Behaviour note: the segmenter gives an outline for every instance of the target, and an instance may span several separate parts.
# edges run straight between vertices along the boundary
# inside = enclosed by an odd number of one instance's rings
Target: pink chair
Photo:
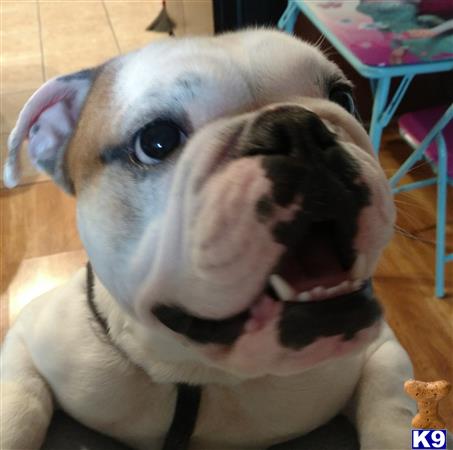
[[[447,200],[447,185],[453,185],[453,104],[449,106],[431,108],[403,115],[398,122],[401,134],[415,150],[390,180],[390,184],[393,189],[394,194],[435,184],[438,186],[437,207],[436,252],[436,282],[435,293],[437,297],[443,297],[445,293],[445,266],[447,262],[453,261],[453,253],[446,254],[446,222]],[[429,179],[407,184],[397,187],[397,185],[403,176],[423,157],[430,161],[436,176]]]

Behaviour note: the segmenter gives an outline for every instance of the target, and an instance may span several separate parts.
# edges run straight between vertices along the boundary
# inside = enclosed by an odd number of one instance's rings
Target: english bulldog
[[[11,134],[5,170],[5,185],[16,186],[20,175],[19,150],[26,139],[31,160],[77,200],[78,229],[92,265],[80,270],[71,281],[30,303],[6,335],[2,353],[2,449],[40,449],[55,407],[61,408],[83,424],[137,449],[258,450],[312,431],[343,411],[354,424],[363,450],[410,449],[410,423],[415,405],[403,392],[403,381],[411,377],[410,360],[384,321],[369,283],[380,254],[392,235],[395,213],[389,185],[356,114],[351,85],[339,68],[312,45],[274,30],[251,30],[211,37],[162,40],[91,69],[48,80],[26,103]]]

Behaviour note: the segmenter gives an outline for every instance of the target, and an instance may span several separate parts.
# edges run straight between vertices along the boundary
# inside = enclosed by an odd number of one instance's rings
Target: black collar
[[[177,397],[175,409],[172,422],[166,436],[162,450],[187,450],[195,427],[199,409],[201,397],[201,387],[196,385],[190,385],[182,383],[176,384],[177,392]],[[111,344],[118,348],[111,339],[109,333],[109,328],[107,320],[103,317],[98,308],[95,301],[95,277],[90,263],[88,262],[86,268],[86,292],[88,305],[94,318]]]

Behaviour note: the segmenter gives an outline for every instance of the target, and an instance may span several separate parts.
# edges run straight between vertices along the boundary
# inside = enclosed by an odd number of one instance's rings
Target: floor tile
[[[0,95],[0,134],[5,134],[10,132],[14,127],[20,111],[26,102],[34,92],[34,90],[29,90],[25,91],[12,93],[5,93]]]
[[[9,302],[9,322],[12,323],[23,308],[32,300],[62,284],[70,278],[78,268],[83,267],[87,260],[87,256],[84,250],[67,252],[36,258],[26,259],[21,262],[14,276],[9,285],[7,295]]]
[[[6,54],[2,54],[0,59],[1,71],[1,84],[0,93],[15,93],[35,89],[39,87],[43,82],[42,61],[40,55],[19,55],[13,58]]]
[[[76,227],[76,214],[75,199],[65,193],[52,182],[44,182],[31,185],[21,186],[11,190],[5,189],[0,189],[0,209],[1,213],[0,230],[0,235],[3,239],[1,247],[1,254],[0,263],[7,261],[7,267],[3,269],[10,275],[15,273],[15,269],[21,260],[69,251],[80,250],[82,247]]]
[[[95,2],[79,1],[77,2],[40,2],[43,50],[47,78],[59,74],[98,64],[118,54],[118,52],[112,31],[102,2]]]
[[[9,5],[25,4],[29,4],[36,3],[40,0],[1,0],[0,2],[3,8],[10,6]]]
[[[2,31],[10,33],[13,32],[21,32],[22,30],[26,30],[37,25],[37,2],[34,0],[30,1],[9,0],[11,1],[1,0],[1,14],[3,26]]]
[[[15,3],[1,4],[0,13],[1,27],[0,31],[2,39],[2,54],[6,53],[14,55],[14,54],[27,53],[40,53],[39,30],[38,11],[36,3]]]
[[[161,1],[118,2],[110,0],[106,0],[104,3],[109,15],[113,29],[119,44],[122,53],[130,51],[149,44],[152,40],[160,39],[167,36],[165,34],[146,31],[147,28],[158,14],[161,8]]]
[[[213,15],[212,0],[192,0],[188,1],[174,0],[168,0],[167,2],[169,15],[175,21],[176,25],[175,33],[177,36],[192,35],[212,35],[214,31],[213,20]]]
[[[42,69],[42,58],[40,44],[39,27],[37,9],[36,3],[16,2],[2,3],[1,12],[1,77],[2,82],[0,88],[2,93],[9,92],[17,92],[38,87],[43,82]]]
[[[117,54],[112,54],[110,49],[98,48],[100,49],[77,50],[66,52],[61,52],[47,53],[45,58],[46,78],[49,79],[53,77],[68,74],[83,69],[95,67],[105,62]]]
[[[10,190],[4,189],[0,190],[0,245],[1,249],[0,268],[0,334],[2,338],[9,324],[8,317],[14,318],[22,307],[30,300],[45,291],[64,281],[71,273],[84,264],[86,260],[76,227],[74,198],[65,194],[50,181],[27,186],[23,186]]]
[[[12,25],[8,23],[9,19],[2,16],[2,25],[3,29],[1,34],[2,40],[2,54],[8,54],[11,58],[16,56],[40,54],[39,27],[36,14],[32,17],[33,23],[26,26],[22,29],[22,27],[14,29]]]
[[[93,3],[102,3],[102,0],[36,0],[37,2],[41,4],[44,3],[54,3],[71,4],[76,2],[88,4]],[[125,1],[123,0],[117,0],[120,1]]]
[[[84,3],[84,4],[89,6],[90,3],[102,3],[102,0],[35,0],[39,3],[64,3],[70,5],[68,4],[79,3]],[[127,0],[117,0],[121,2],[124,1],[129,1]]]

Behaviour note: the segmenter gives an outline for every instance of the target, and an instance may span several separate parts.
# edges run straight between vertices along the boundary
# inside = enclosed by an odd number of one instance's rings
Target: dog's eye
[[[330,92],[329,99],[333,102],[338,104],[352,114],[355,114],[356,110],[354,99],[351,92],[350,88],[340,87],[334,87]]]
[[[134,153],[136,158],[142,163],[147,165],[157,163],[163,160],[170,155],[173,150],[180,146],[185,136],[181,130],[174,122],[165,120],[158,120],[147,125],[139,131],[134,140]]]

